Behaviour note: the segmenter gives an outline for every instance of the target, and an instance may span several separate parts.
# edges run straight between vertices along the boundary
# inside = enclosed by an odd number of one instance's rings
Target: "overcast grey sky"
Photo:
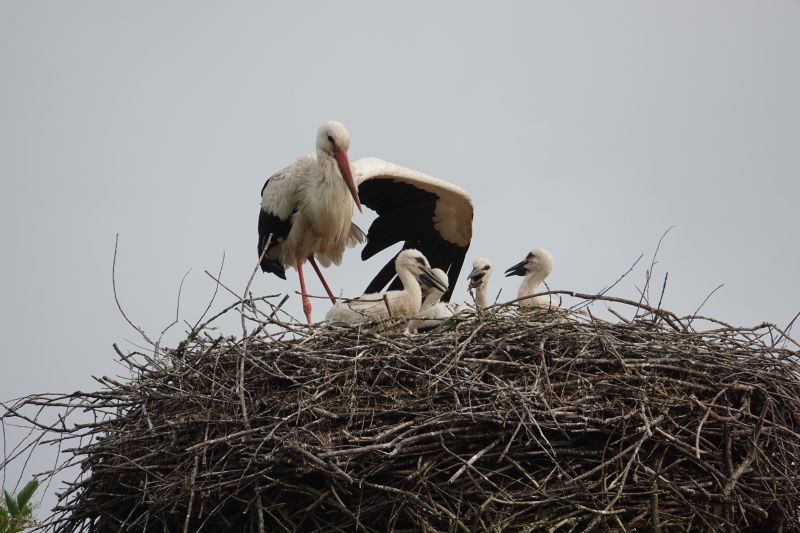
[[[138,339],[116,310],[110,285],[115,233],[120,233],[117,288],[130,318],[154,335],[174,317],[176,295],[182,275],[191,268],[183,290],[181,318],[194,322],[214,289],[204,270],[216,271],[225,251],[224,281],[241,291],[255,265],[259,193],[266,177],[314,148],[316,127],[331,118],[346,124],[352,137],[351,158],[375,156],[454,182],[472,194],[476,208],[473,243],[466,261],[485,255],[496,265],[491,290],[512,298],[520,278],[502,278],[502,271],[535,247],[549,248],[556,260],[550,287],[593,293],[616,279],[643,251],[648,262],[663,231],[675,226],[662,245],[655,277],[670,273],[664,306],[680,314],[690,314],[718,284],[725,284],[702,309],[705,313],[736,324],[787,323],[800,309],[798,283],[798,205],[800,184],[800,1],[560,2],[202,2],[0,2],[0,206],[3,366],[0,395],[4,399],[41,391],[69,391],[97,386],[88,376],[119,372],[110,343]],[[357,295],[387,256],[363,264],[356,249],[326,274],[336,292]],[[294,270],[286,282],[260,273],[252,286],[256,295],[298,290]],[[646,262],[612,293],[635,299]],[[322,320],[328,304],[318,300],[313,317]],[[299,300],[293,293],[289,311],[302,318]],[[463,279],[453,298],[467,299]],[[222,294],[215,306],[230,304],[231,298]],[[312,275],[309,290],[323,293]],[[366,229],[368,216],[355,217]]]

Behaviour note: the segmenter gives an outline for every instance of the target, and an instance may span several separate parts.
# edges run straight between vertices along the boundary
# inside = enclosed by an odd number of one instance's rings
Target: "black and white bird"
[[[316,259],[324,266],[340,263],[345,248],[363,241],[365,234],[351,221],[354,203],[361,210],[360,199],[350,170],[347,152],[350,145],[349,133],[341,123],[330,121],[321,125],[317,132],[316,153],[300,157],[291,165],[271,176],[262,188],[258,230],[259,235],[258,248],[262,270],[286,279],[285,266],[293,266],[297,269],[301,287],[303,309],[309,324],[311,323],[311,304],[308,298],[302,267],[307,259],[319,277],[332,302],[337,302],[317,264]]]
[[[440,294],[447,290],[446,284],[439,280],[432,271],[427,260],[421,252],[413,249],[408,249],[400,252],[394,262],[397,275],[402,284],[402,290],[391,290],[384,293],[378,293],[366,294],[355,300],[338,302],[327,313],[326,320],[330,322],[347,323],[357,323],[393,317],[414,317],[419,313],[422,302],[422,294],[421,283],[439,290]]]
[[[506,276],[525,276],[519,288],[517,298],[521,299],[517,303],[521,307],[542,308],[558,307],[558,303],[554,301],[552,295],[541,295],[533,297],[528,297],[536,294],[539,286],[553,270],[553,256],[546,250],[539,248],[528,253],[525,259],[506,270]]]
[[[447,271],[450,287],[443,299],[449,300],[472,237],[473,204],[463,189],[439,179],[375,158],[361,159],[350,165],[347,153],[350,145],[349,133],[341,123],[331,121],[321,125],[317,134],[316,154],[306,155],[268,179],[262,190],[258,248],[262,270],[286,279],[285,268],[290,265],[298,270],[306,319],[311,324],[311,303],[308,299],[302,266],[307,259],[316,272],[332,302],[337,302],[318,265],[340,264],[344,249],[364,241],[364,233],[351,221],[354,202],[360,211],[362,203],[379,214],[370,226],[362,258],[366,259],[401,241],[404,249],[417,249],[429,259],[431,265]],[[401,283],[394,270],[395,255],[379,272],[365,290],[368,294],[378,292],[388,285],[390,289],[400,289]]]

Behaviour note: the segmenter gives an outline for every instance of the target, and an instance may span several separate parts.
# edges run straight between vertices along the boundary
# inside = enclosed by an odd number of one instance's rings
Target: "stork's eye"
[[[328,135],[327,138],[332,144],[335,144],[333,137],[330,135]]]

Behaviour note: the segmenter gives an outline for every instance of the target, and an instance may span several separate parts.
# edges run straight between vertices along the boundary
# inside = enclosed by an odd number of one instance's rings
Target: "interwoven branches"
[[[73,451],[85,474],[62,496],[60,510],[48,523],[59,531],[413,531],[741,531],[799,530],[797,511],[800,501],[800,393],[798,353],[772,326],[739,330],[724,325],[700,332],[690,322],[658,309],[627,323],[610,323],[560,310],[521,314],[507,307],[447,324],[434,333],[411,336],[363,327],[298,327],[279,324],[273,316],[260,315],[263,325],[243,339],[215,337],[206,331],[196,331],[177,349],[154,358],[120,354],[138,376],[127,382],[104,379],[105,390],[62,397],[29,397],[6,414],[10,418],[26,403],[79,406],[99,414],[94,424],[58,429],[62,439],[84,438]]]

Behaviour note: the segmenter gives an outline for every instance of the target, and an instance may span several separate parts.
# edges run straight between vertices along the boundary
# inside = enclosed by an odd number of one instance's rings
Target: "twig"
[[[115,302],[119,311],[127,323],[141,335],[144,340],[153,346],[157,346],[157,343],[153,342],[146,334],[143,329],[132,322],[124,311],[119,300],[116,285],[116,264],[118,248],[119,235],[117,232],[115,239],[115,244],[112,265],[112,286]]]

